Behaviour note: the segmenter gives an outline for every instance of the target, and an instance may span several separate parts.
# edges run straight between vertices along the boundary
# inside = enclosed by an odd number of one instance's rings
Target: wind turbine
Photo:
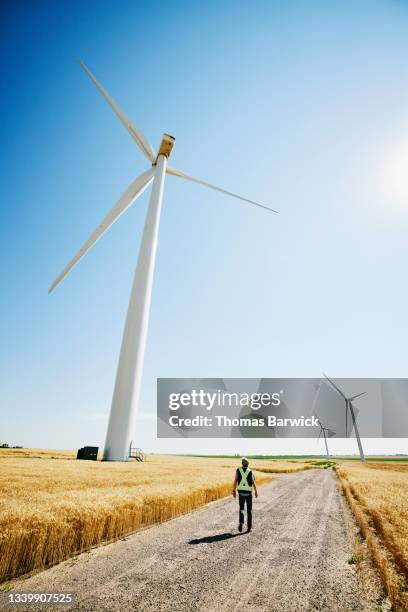
[[[324,377],[335,391],[345,400],[346,408],[346,437],[347,435],[347,421],[348,409],[350,412],[355,432],[359,450],[361,462],[365,463],[365,458],[357,425],[354,409],[352,402],[359,397],[360,397],[366,393],[362,392],[348,398],[345,395],[340,389],[332,380],[323,373]]]
[[[327,436],[335,435],[334,434],[334,432],[328,428],[325,427],[324,428],[319,418],[319,420],[320,432],[318,437],[318,441],[323,433],[324,441],[325,441],[326,453],[329,458],[330,457],[329,448],[328,450]]]
[[[167,164],[175,141],[174,137],[164,133],[158,152],[156,152],[142,133],[124,114],[83,62],[79,62],[150,163],[151,167],[137,177],[122,195],[119,200],[49,288],[50,294],[95,243],[147,188],[153,182],[152,188],[128,309],[122,342],[103,456],[104,460],[125,461],[129,456],[129,448],[135,427],[151,300],[152,287],[161,213],[165,175],[167,174],[192,181],[272,212],[276,211],[264,205],[218,187],[203,180],[191,176]]]

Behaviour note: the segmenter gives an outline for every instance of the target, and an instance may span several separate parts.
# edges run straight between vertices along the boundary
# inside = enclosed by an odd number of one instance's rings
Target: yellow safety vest
[[[248,469],[245,473],[241,467],[240,466],[239,471],[241,476],[241,480],[239,484],[238,485],[238,491],[247,491],[252,492],[252,486],[249,485],[247,479],[252,470]]]

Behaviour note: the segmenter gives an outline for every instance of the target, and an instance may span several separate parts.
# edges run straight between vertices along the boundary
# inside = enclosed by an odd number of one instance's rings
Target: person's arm
[[[233,490],[232,493],[235,498],[236,496],[236,490],[238,482],[238,478],[237,473],[236,473],[233,486]]]
[[[258,495],[255,479],[254,475],[253,477],[253,486],[255,493],[255,497],[258,498]]]

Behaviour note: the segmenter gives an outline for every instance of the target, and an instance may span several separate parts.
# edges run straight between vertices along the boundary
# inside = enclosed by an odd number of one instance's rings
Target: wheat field
[[[9,447],[5,448],[0,448],[0,459],[12,457],[38,458],[59,459],[76,459],[76,451],[70,450],[37,449],[33,448],[16,448]],[[100,458],[98,453],[98,459]]]
[[[403,464],[374,462],[364,465],[344,462],[336,468],[345,495],[354,513],[363,536],[367,542],[368,547],[395,610],[402,611],[408,608],[408,464]]]
[[[75,455],[69,451],[50,451],[3,449],[0,453],[0,582],[25,573],[45,568],[99,544],[117,539],[149,525],[161,522],[191,511],[204,504],[231,494],[234,471],[240,460],[149,455],[147,462],[110,463],[72,460]],[[298,471],[307,465],[285,461],[273,461],[273,471]],[[251,462],[251,468],[267,469],[270,462],[260,460]],[[257,472],[257,483],[272,481],[273,476]]]

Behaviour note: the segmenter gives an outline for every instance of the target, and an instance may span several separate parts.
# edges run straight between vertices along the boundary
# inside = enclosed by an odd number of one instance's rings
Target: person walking
[[[233,496],[236,497],[236,492],[238,488],[239,508],[239,523],[238,528],[239,532],[242,532],[244,521],[244,514],[245,502],[247,507],[247,531],[250,532],[252,528],[252,488],[254,489],[256,499],[258,496],[254,473],[249,469],[249,462],[247,458],[243,456],[242,461],[242,467],[237,468],[233,488]]]

